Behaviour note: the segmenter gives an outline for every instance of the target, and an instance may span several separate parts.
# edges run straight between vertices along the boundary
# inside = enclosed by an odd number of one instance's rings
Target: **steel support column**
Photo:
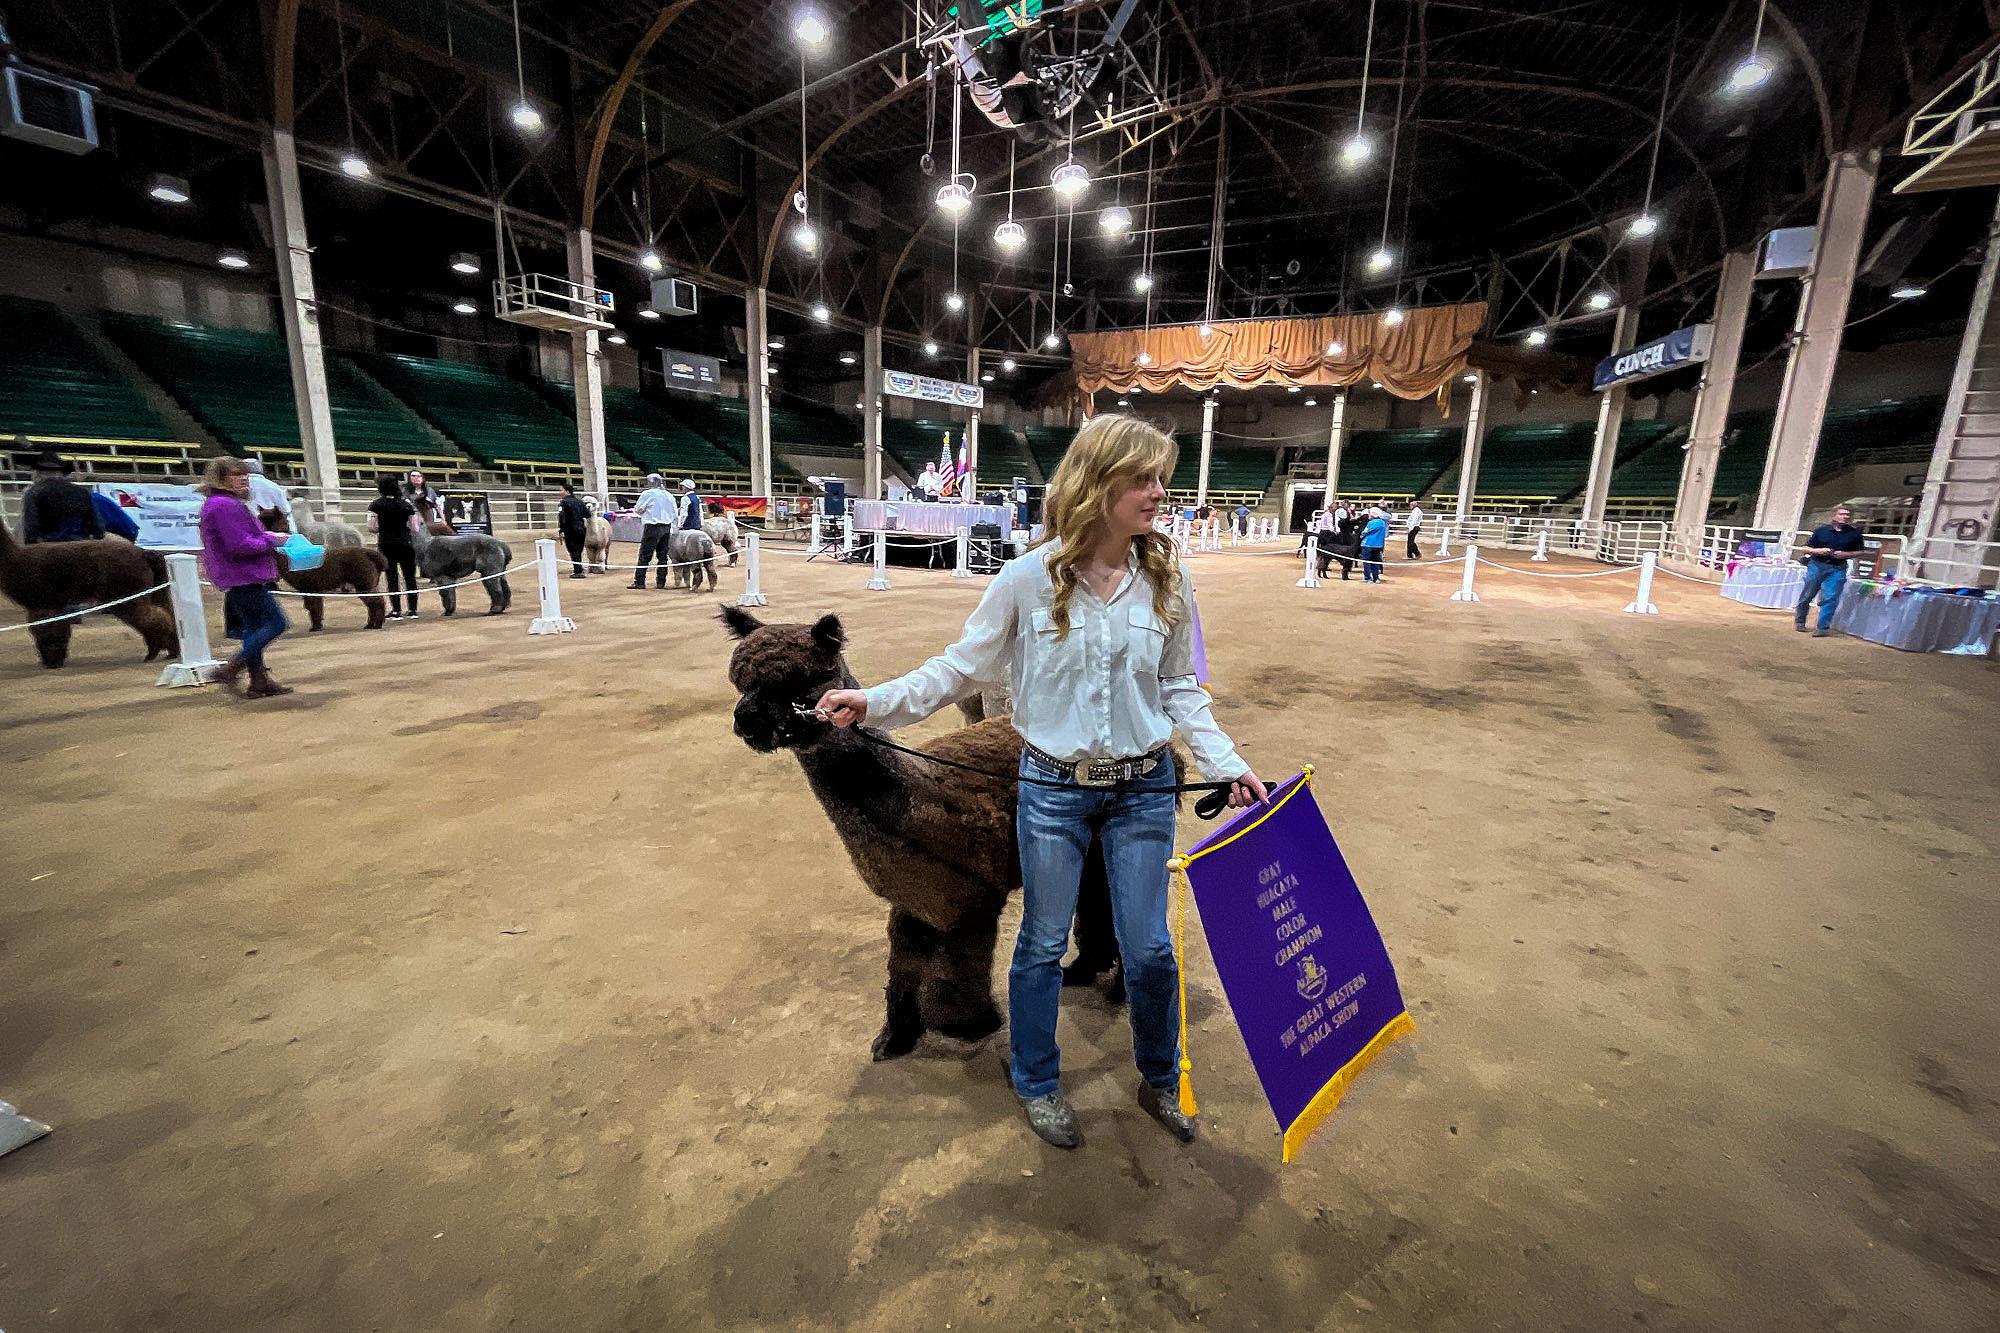
[[[1488,400],[1491,381],[1485,370],[1475,370],[1470,401],[1466,418],[1457,489],[1455,520],[1461,526],[1468,520],[1475,500],[1488,411]]]
[[[1330,510],[1337,501],[1339,476],[1345,436],[1345,418],[1348,394],[1344,388],[1334,395],[1329,435],[1326,488],[1323,503]]]
[[[571,333],[571,365],[579,459],[585,493],[607,499],[609,495],[608,468],[599,331],[593,328]],[[594,287],[594,260],[592,234],[587,230],[572,230],[566,238],[570,281],[585,287]]]
[[[1841,152],[1831,162],[1823,193],[1812,263],[1803,281],[1792,346],[1782,382],[1753,526],[1790,532],[1800,526],[1836,364],[1880,161],[1877,150]]]
[[[1603,522],[1608,503],[1608,492],[1627,406],[1627,388],[1621,384],[1615,384],[1601,391],[1599,408],[1588,477],[1581,498],[1581,519],[1586,524]],[[1616,311],[1610,352],[1615,355],[1628,351],[1635,341],[1639,311],[1637,300],[1629,298]]]
[[[1756,249],[1752,247],[1726,253],[1721,269],[1713,319],[1711,351],[1697,389],[1673,519],[1673,529],[1688,536],[1687,552],[1697,553],[1713,496],[1714,477],[1724,442],[1748,306],[1756,270]]]
[[[295,142],[290,132],[275,129],[264,136],[263,155],[268,203],[281,298],[280,311],[288,350],[304,468],[312,494],[307,511],[330,522],[341,519],[341,499],[336,448],[309,245],[301,200]]]
[[[969,499],[976,499],[976,493],[972,488],[976,482],[979,469],[979,438],[981,415],[979,410],[973,409],[969,414],[963,434],[963,441],[966,458],[967,478],[960,486],[961,495]],[[976,386],[980,384],[981,352],[976,346],[968,348],[966,362],[966,383]]]
[[[863,431],[864,464],[863,499],[883,499],[883,415],[885,411],[884,393],[883,330],[879,324],[869,326],[864,330]]]
[[[758,286],[748,293],[745,301],[747,356],[746,394],[748,413],[751,486],[753,494],[768,499],[772,496],[773,461],[770,422],[768,323],[767,291]]]
[[[1197,508],[1207,505],[1217,401],[1212,393],[1203,398],[1201,439],[1196,504]]]

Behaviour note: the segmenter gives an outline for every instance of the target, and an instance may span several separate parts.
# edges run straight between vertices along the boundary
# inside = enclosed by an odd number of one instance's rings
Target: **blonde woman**
[[[1023,919],[1009,975],[1010,1075],[1033,1131],[1056,1148],[1081,1146],[1078,1123],[1060,1088],[1056,1033],[1061,974],[1083,863],[1094,835],[1101,841],[1108,867],[1115,929],[1124,963],[1142,1107],[1180,1140],[1192,1140],[1196,1125],[1178,1109],[1177,972],[1166,920],[1169,860],[1175,831],[1174,769],[1168,742],[1179,731],[1208,779],[1234,781],[1228,803],[1241,807],[1266,798],[1265,788],[1214,720],[1208,696],[1195,679],[1190,620],[1192,589],[1170,539],[1153,528],[1177,454],[1171,438],[1139,420],[1113,415],[1096,417],[1079,432],[1047,487],[1043,544],[1003,567],[952,647],[907,675],[869,689],[827,691],[819,707],[835,725],[906,726],[994,684],[1012,687],[1015,726],[1025,742],[1016,821],[1024,885]]]

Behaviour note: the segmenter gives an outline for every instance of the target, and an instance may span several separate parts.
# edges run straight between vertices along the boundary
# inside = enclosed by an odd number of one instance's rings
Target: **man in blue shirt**
[[[1362,532],[1360,543],[1360,556],[1365,583],[1379,583],[1382,578],[1382,562],[1387,536],[1387,520],[1380,508],[1370,507],[1368,521]]]
[[[1851,510],[1843,505],[1833,511],[1830,522],[1815,528],[1805,543],[1806,571],[1801,596],[1795,608],[1795,631],[1806,632],[1808,609],[1815,596],[1819,598],[1820,608],[1814,637],[1826,637],[1832,632],[1830,628],[1847,575],[1848,562],[1864,553],[1863,531],[1851,524]]]

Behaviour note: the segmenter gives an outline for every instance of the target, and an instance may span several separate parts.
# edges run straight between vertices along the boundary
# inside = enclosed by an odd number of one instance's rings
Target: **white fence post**
[[[1651,597],[1656,561],[1655,553],[1648,551],[1641,556],[1639,584],[1635,600],[1624,608],[1625,613],[1648,615],[1659,615],[1658,607],[1652,603]]]
[[[736,604],[740,606],[762,606],[767,604],[768,600],[761,590],[761,535],[753,531],[745,534],[746,554],[746,585]]]
[[[822,523],[822,516],[815,507],[811,520],[810,536],[807,552],[808,557],[817,556],[825,547]]]
[[[886,574],[886,533],[878,531],[875,535],[873,558],[873,576],[865,587],[872,591],[886,591],[891,589]]]
[[[1476,602],[1480,600],[1474,590],[1475,568],[1478,557],[1478,547],[1476,543],[1467,546],[1465,550],[1463,574],[1461,588],[1451,596],[1451,600],[1458,602]]]
[[[957,534],[955,563],[952,578],[972,578],[969,560],[970,527],[960,527]]]
[[[1451,557],[1450,542],[1452,531],[1452,525],[1450,520],[1440,524],[1438,548],[1436,554],[1438,558],[1446,558]]]
[[[1531,557],[1531,562],[1548,562],[1547,547],[1548,533],[1546,527],[1537,534],[1537,540],[1535,552]]]
[[[851,513],[841,516],[841,550],[844,558],[852,555],[856,543],[855,539],[856,535]]]
[[[165,556],[181,660],[164,668],[157,682],[158,686],[188,686],[209,683],[223,664],[212,656],[202,598],[200,578],[195,555],[176,552]]]
[[[1301,578],[1295,583],[1296,587],[1314,589],[1321,587],[1321,582],[1316,572],[1320,557],[1317,542],[1317,535],[1309,529],[1305,548],[1305,567]]]
[[[535,541],[535,547],[540,605],[540,614],[529,624],[530,635],[544,635],[572,632],[576,629],[573,620],[563,615],[560,603],[560,588],[555,541],[546,538]]]

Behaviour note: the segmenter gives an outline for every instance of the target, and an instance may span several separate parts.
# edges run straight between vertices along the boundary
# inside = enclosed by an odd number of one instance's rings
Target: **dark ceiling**
[[[671,9],[608,133],[592,216],[605,281],[629,304],[644,295],[632,258],[647,243],[721,292],[756,284],[800,156],[799,85],[804,77],[813,219],[830,238],[816,259],[770,244],[772,301],[795,312],[823,299],[846,328],[879,319],[905,338],[968,339],[942,305],[955,263],[989,347],[1003,329],[1025,353],[1053,318],[1062,328],[1201,318],[1206,313],[1219,172],[1223,220],[1214,309],[1219,318],[1484,296],[1496,260],[1552,246],[1568,290],[1505,303],[1529,324],[1574,312],[1649,192],[1663,223],[1645,281],[1660,320],[1706,301],[1703,280],[1724,251],[1783,221],[1809,221],[1830,151],[1886,144],[1879,225],[1922,206],[1888,196],[1907,111],[1991,43],[1994,26],[1980,0],[1780,0],[1766,6],[1759,47],[1775,59],[1775,77],[1752,95],[1725,95],[1727,73],[1749,48],[1757,0],[1637,4],[1624,0],[1363,0],[1139,0],[1109,51],[1108,74],[1075,118],[1076,152],[1094,183],[1072,213],[1046,187],[1064,146],[1025,140],[964,109],[963,169],[977,178],[976,203],[954,235],[930,200],[949,170],[950,82],[926,83],[915,5],[813,0],[831,39],[802,63],[791,25],[802,6],[761,0],[522,0],[521,79],[548,125],[529,137],[507,123],[517,79],[511,8],[496,0],[304,0],[298,19],[294,102],[313,225],[326,262],[352,284],[445,299],[436,260],[455,248],[491,250],[496,195],[526,263],[559,267],[561,229],[582,220],[593,130],[634,45]],[[0,196],[54,228],[79,215],[255,243],[259,129],[277,115],[272,63],[284,0],[217,0],[206,6],[113,0],[100,6],[15,5],[8,25],[21,57],[99,84],[110,153],[74,162],[0,145]],[[1041,19],[1038,49],[1058,55],[1099,43],[1119,4],[1084,0]],[[1983,208],[1950,208],[1920,260],[1947,274],[1983,231]],[[198,209],[165,217],[132,187],[161,168],[195,180]],[[1335,148],[1356,125],[1367,49],[1366,125],[1378,150],[1361,171],[1341,170]],[[1015,158],[1013,212],[1031,238],[1020,256],[1000,255],[991,234],[1006,212],[1010,146]],[[1136,215],[1131,233],[1107,240],[1094,219],[1114,195]],[[371,182],[351,183],[329,169],[350,144],[378,166]],[[1399,258],[1389,274],[1369,276],[1362,258],[1381,243]],[[1569,337],[1595,346],[1605,326],[1579,319]],[[1921,314],[1895,314],[1875,331],[1922,326]],[[1141,266],[1155,275],[1149,302],[1132,289]]]

